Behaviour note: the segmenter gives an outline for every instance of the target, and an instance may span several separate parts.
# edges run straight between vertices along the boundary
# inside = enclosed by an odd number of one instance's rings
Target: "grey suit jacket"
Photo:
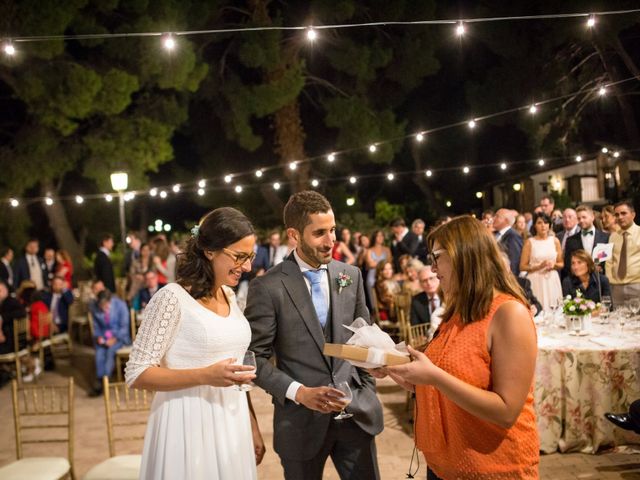
[[[292,381],[297,381],[308,387],[326,386],[331,382],[348,381],[353,392],[353,399],[347,410],[354,414],[353,420],[366,432],[372,435],[380,433],[383,428],[382,408],[375,392],[375,380],[365,371],[354,367],[346,361],[324,356],[322,352],[325,341],[325,337],[314,308],[309,291],[299,267],[292,254],[284,261],[250,283],[245,314],[252,328],[251,350],[256,353],[257,375],[255,383],[273,396],[274,410],[274,450],[283,458],[306,461],[316,455],[323,444],[333,413],[329,414],[313,411],[286,398],[286,392]],[[328,265],[330,288],[330,317],[333,343],[345,343],[352,334],[343,324],[349,325],[359,316],[370,322],[369,313],[365,304],[363,282],[359,268],[333,260]],[[354,281],[338,293],[337,276],[344,271]],[[275,364],[269,360],[275,355]]]

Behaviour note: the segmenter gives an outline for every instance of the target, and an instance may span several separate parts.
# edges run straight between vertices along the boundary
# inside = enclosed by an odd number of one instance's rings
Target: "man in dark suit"
[[[423,292],[413,296],[411,304],[410,323],[414,325],[425,323],[430,323],[431,319],[431,315],[437,308],[441,306],[441,300],[438,294],[439,280],[436,274],[431,270],[431,266],[427,265],[420,270],[418,276]]]
[[[426,239],[424,235],[425,226],[425,222],[421,219],[416,219],[412,222],[411,231],[416,235],[417,243],[413,256],[419,259],[423,264],[427,264],[427,258],[428,248],[426,243]]]
[[[14,288],[14,277],[13,268],[11,264],[13,260],[14,256],[13,250],[8,247],[3,247],[0,251],[0,280],[4,281],[8,287],[11,292]]]
[[[57,269],[56,253],[54,248],[48,247],[44,249],[43,258],[45,264],[47,280],[50,285]]]
[[[44,303],[46,304],[52,314],[52,319],[57,328],[60,333],[68,331],[69,307],[73,303],[74,299],[72,292],[66,288],[66,283],[63,277],[55,276],[51,282],[51,291],[44,291],[42,295]]]
[[[517,277],[519,273],[519,266],[523,245],[523,239],[521,235],[512,228],[517,216],[516,212],[505,208],[502,208],[498,210],[493,218],[493,224],[494,234],[499,245],[508,255],[511,270]]]
[[[370,323],[369,313],[365,304],[363,280],[359,268],[332,259],[332,249],[336,240],[334,215],[327,198],[314,191],[303,191],[292,195],[284,209],[284,219],[288,235],[295,238],[298,246],[284,261],[250,283],[245,314],[251,326],[252,334],[250,349],[256,353],[257,369],[255,383],[273,396],[274,410],[274,448],[280,457],[286,479],[321,480],[326,459],[330,456],[341,478],[378,479],[379,475],[376,456],[375,436],[383,430],[382,409],[375,390],[375,380],[365,370],[354,367],[348,361],[324,356],[323,349],[325,342],[344,344],[353,334],[342,325],[349,325],[359,317]],[[334,420],[335,415],[343,406],[340,392],[327,385],[348,382],[354,398],[345,410],[354,417],[344,420]]]
[[[114,240],[112,234],[106,234],[101,238],[100,246],[95,258],[94,268],[95,278],[103,282],[106,288],[113,293],[116,293],[115,279],[112,263],[110,259],[111,252],[114,246]]]
[[[396,272],[400,272],[400,265],[399,260],[401,256],[407,254],[412,257],[414,256],[419,244],[419,239],[417,235],[406,227],[405,221],[401,218],[397,218],[390,223],[390,227],[393,233],[393,236],[390,249],[392,254],[394,270]]]
[[[640,399],[639,399],[632,402],[627,413],[605,413],[605,418],[617,426],[625,430],[632,431],[640,435]]]
[[[19,288],[21,283],[26,280],[31,280],[36,286],[36,290],[42,290],[46,288],[48,284],[47,278],[46,267],[42,258],[38,256],[39,246],[39,241],[36,239],[30,239],[25,246],[25,255],[17,259],[14,266],[14,285],[15,289]]]
[[[161,288],[165,286],[165,284],[158,281],[158,277],[155,271],[147,271],[145,274],[145,287],[140,290],[138,294],[138,303],[140,310],[144,309],[151,299],[156,292]]]
[[[563,276],[567,276],[571,270],[571,254],[575,251],[581,249],[585,250],[591,256],[594,248],[597,244],[608,243],[609,239],[609,234],[595,228],[594,223],[595,216],[593,210],[588,205],[580,205],[576,210],[579,228],[578,232],[567,239],[564,254],[564,261]],[[601,268],[604,274],[604,263]]]
[[[563,229],[557,233],[557,237],[561,244],[562,250],[564,252],[566,248],[566,243],[569,237],[578,233],[579,233],[580,229],[578,223],[576,211],[572,208],[566,208],[562,214],[562,221]]]

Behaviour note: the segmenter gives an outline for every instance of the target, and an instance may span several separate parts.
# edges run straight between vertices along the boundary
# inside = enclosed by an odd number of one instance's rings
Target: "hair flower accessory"
[[[191,228],[191,234],[193,238],[197,238],[199,234],[199,231],[200,225],[198,224]]]
[[[342,289],[351,285],[353,282],[350,276],[343,271],[338,276],[336,280],[338,285],[338,293],[341,293]]]

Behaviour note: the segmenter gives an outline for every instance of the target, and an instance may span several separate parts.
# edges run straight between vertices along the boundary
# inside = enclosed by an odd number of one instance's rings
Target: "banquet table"
[[[573,336],[563,329],[547,327],[538,329],[538,351],[534,397],[542,453],[571,452],[596,453],[600,448],[623,444],[639,443],[640,436],[615,427],[603,417],[606,412],[627,412],[631,402],[640,398],[640,331],[629,329],[622,334],[618,325],[599,325],[594,323],[591,330],[584,336]]]

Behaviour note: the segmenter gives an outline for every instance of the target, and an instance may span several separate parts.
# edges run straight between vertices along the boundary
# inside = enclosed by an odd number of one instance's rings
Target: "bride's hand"
[[[203,368],[204,378],[203,384],[219,387],[225,387],[242,384],[247,384],[257,377],[254,373],[245,373],[248,372],[253,372],[255,368],[248,365],[238,365],[235,358],[229,358]]]

